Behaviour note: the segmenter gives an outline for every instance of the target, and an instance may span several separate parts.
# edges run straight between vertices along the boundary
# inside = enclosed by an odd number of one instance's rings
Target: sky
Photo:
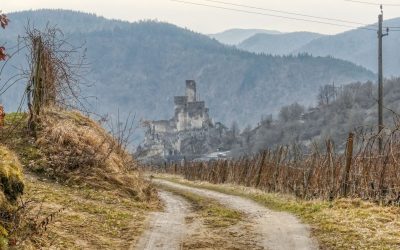
[[[147,19],[155,19],[175,24],[205,34],[211,34],[234,28],[252,28],[276,30],[284,32],[301,31],[308,31],[326,34],[336,34],[353,28],[351,27],[342,27],[317,23],[313,23],[255,14],[245,13],[181,3],[169,0],[10,0],[2,2],[0,8],[4,13],[24,10],[50,8],[75,10],[92,13],[109,18],[131,21],[135,21]],[[249,1],[241,0],[219,0],[233,4],[246,5],[308,15],[346,20],[364,24],[376,23],[379,12],[379,6],[358,3],[341,0],[253,0]],[[181,0],[197,3],[217,6],[275,15],[284,15],[278,13],[221,4],[204,0]],[[400,4],[400,0],[385,0],[384,4],[398,4],[399,6],[384,6],[385,19],[400,17]],[[364,0],[370,2],[381,3],[375,0]]]

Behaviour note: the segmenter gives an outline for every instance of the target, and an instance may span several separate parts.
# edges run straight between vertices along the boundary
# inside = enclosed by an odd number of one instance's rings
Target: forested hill
[[[93,14],[64,10],[56,10],[42,9],[44,10],[32,11],[25,11],[10,13],[8,15],[10,20],[9,29],[5,31],[2,35],[11,36],[19,35],[23,34],[28,23],[36,27],[44,27],[49,24],[50,25],[56,26],[66,33],[81,32],[85,33],[100,30],[111,30],[117,27],[126,28],[130,26],[130,23],[118,20],[110,20]]]
[[[247,39],[257,34],[281,34],[281,32],[277,31],[258,29],[230,29],[219,33],[208,35],[212,38],[214,38],[220,42],[224,44],[233,45],[237,45]]]
[[[42,10],[10,14],[11,24],[5,32],[8,38],[7,47],[13,46],[12,37],[16,38],[22,31],[27,19],[36,25],[43,26],[48,22],[64,30],[70,42],[80,44],[86,40],[87,55],[91,70],[85,77],[96,85],[83,95],[87,96],[96,95],[95,111],[102,113],[115,113],[118,109],[123,115],[130,111],[136,114],[136,118],[157,119],[172,117],[173,111],[173,96],[184,93],[184,80],[195,79],[202,99],[206,101],[214,118],[228,124],[235,120],[243,125],[256,123],[262,115],[276,112],[282,106],[296,101],[307,105],[313,102],[320,86],[333,82],[340,84],[358,80],[362,81],[376,77],[372,72],[346,61],[325,57],[312,57],[308,55],[278,57],[254,54],[223,45],[207,36],[203,35],[165,23],[150,21],[131,23],[110,20],[83,13],[59,10],[55,11]],[[2,98],[7,110],[17,107],[19,100],[15,94],[16,88],[12,88]],[[22,64],[16,59],[12,64],[17,65]],[[2,74],[2,79],[7,79],[7,75]],[[19,90],[24,87],[20,83]]]
[[[355,29],[335,35],[322,37],[314,40],[293,52],[306,52],[316,56],[324,56],[329,55],[356,63],[376,72],[378,67],[377,64],[377,59],[378,43],[376,30]],[[400,33],[394,30],[389,32],[389,36],[384,38],[384,47],[383,51],[385,75],[400,76],[400,55],[399,51]],[[400,18],[395,18],[384,21],[384,26],[396,27],[400,26]],[[377,23],[375,26],[367,26],[368,28],[377,27]]]
[[[293,33],[275,34],[265,34],[259,33],[245,40],[236,46],[239,48],[248,51],[252,52],[268,54],[277,55],[287,55],[316,39],[324,36],[316,33],[306,32],[291,32]]]
[[[378,87],[371,82],[362,83],[358,82],[340,86],[327,85],[320,88],[317,100],[319,104],[311,108],[306,108],[296,103],[283,107],[276,118],[267,117],[259,123],[257,127],[252,130],[248,128],[242,133],[242,147],[240,152],[255,152],[267,148],[272,148],[282,145],[297,145],[308,150],[316,145],[323,146],[327,139],[333,140],[337,150],[344,150],[349,132],[364,132],[377,131],[378,115],[378,104],[376,99]],[[393,78],[384,80],[384,91],[383,95],[384,103],[384,126],[390,130],[398,125],[398,119],[400,112],[400,78]]]

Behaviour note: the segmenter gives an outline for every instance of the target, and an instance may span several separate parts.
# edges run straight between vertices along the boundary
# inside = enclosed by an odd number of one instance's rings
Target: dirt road
[[[318,249],[318,245],[310,236],[310,230],[308,226],[300,223],[296,217],[288,213],[272,211],[262,206],[251,200],[240,197],[203,189],[194,188],[178,184],[163,180],[153,180],[157,183],[211,198],[230,208],[241,211],[246,214],[257,230],[259,244],[265,249],[276,250],[310,250]],[[139,245],[139,249],[178,249],[179,242],[184,236],[185,227],[184,222],[184,218],[189,206],[176,196],[161,192],[161,197],[166,204],[166,209],[165,213],[157,214],[153,220],[151,231],[146,234]],[[147,245],[143,245],[143,242],[147,242]],[[161,238],[166,235],[168,238]]]
[[[144,234],[135,248],[139,250],[158,250],[156,249],[170,250],[181,249],[183,240],[186,234],[186,229],[185,218],[189,211],[189,204],[183,198],[164,191],[159,191],[159,195],[165,206],[164,211],[160,212],[154,213],[150,222],[149,229]]]

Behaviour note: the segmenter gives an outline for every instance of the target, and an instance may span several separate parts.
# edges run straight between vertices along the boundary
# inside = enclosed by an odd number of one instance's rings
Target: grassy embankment
[[[382,206],[357,199],[341,199],[330,202],[318,200],[308,201],[301,200],[291,196],[279,194],[267,193],[257,189],[248,187],[229,185],[216,185],[204,182],[196,182],[188,181],[180,177],[168,175],[160,175],[156,177],[192,187],[207,189],[224,193],[236,195],[251,199],[271,209],[281,211],[292,213],[299,217],[303,222],[309,224],[312,228],[312,234],[319,242],[321,249],[400,249],[400,207]]]
[[[10,246],[19,249],[60,249],[127,249],[136,242],[144,228],[147,216],[150,211],[157,209],[159,205],[153,188],[145,181],[134,167],[134,163],[127,153],[114,149],[114,139],[95,122],[77,112],[73,112],[49,110],[42,120],[35,138],[26,131],[26,114],[10,114],[6,116],[5,126],[0,129],[0,142],[6,145],[18,157],[25,175],[23,182],[25,187],[22,199],[26,207],[18,213],[20,219],[9,226],[9,232],[7,236]],[[15,206],[22,206],[20,202]]]

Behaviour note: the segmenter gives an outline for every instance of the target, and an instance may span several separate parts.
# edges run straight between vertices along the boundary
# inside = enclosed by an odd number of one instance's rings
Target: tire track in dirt
[[[185,218],[188,214],[190,210],[190,205],[187,201],[180,197],[164,191],[159,191],[159,198],[164,202],[165,207],[163,212],[155,212],[151,217],[148,230],[143,234],[136,247],[131,249],[143,250],[172,249],[170,250],[181,249],[183,241],[186,235],[187,228],[186,227]]]
[[[207,197],[216,200],[222,204],[233,209],[241,211],[246,214],[255,226],[258,234],[260,235],[258,240],[260,245],[266,249],[277,250],[311,250],[318,249],[318,245],[315,240],[310,237],[310,228],[306,225],[302,224],[296,217],[288,213],[282,212],[276,212],[268,209],[251,200],[237,196],[224,194],[214,191],[190,187],[164,180],[155,179],[154,182],[174,188],[183,190]]]

